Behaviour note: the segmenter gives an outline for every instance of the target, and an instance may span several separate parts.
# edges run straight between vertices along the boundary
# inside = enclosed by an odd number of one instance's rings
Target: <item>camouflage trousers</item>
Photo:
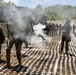
[[[16,52],[17,57],[19,65],[21,64],[21,50],[22,44],[20,40],[10,40],[8,47],[6,50],[6,56],[7,66],[11,65],[10,64],[10,60],[11,56],[10,58],[11,54],[11,49],[13,45],[14,44],[15,44]]]
[[[0,45],[0,60],[1,58],[1,43]]]
[[[65,47],[66,53],[67,53],[69,49],[69,41],[65,39],[68,39],[64,37],[62,37],[61,47],[61,51],[63,51],[64,45],[65,43]]]

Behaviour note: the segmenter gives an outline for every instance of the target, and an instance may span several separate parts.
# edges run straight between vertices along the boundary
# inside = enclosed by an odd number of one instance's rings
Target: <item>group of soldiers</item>
[[[56,23],[58,24],[52,23],[46,23],[45,26],[46,24],[46,28],[43,30],[46,31],[47,36],[48,35],[56,35],[61,34],[60,28],[61,30],[62,26],[63,25]]]
[[[8,69],[9,68],[11,67],[10,63],[10,59],[11,49],[13,45],[14,43],[16,48],[16,53],[18,61],[19,64],[17,65],[22,65],[21,62],[21,53],[22,43],[23,43],[21,39],[17,38],[19,39],[15,39],[14,36],[14,35],[11,31],[11,34],[9,34],[9,41],[10,39],[9,44],[6,50],[6,60],[7,64],[5,65]],[[71,38],[70,34],[71,30],[70,22],[71,21],[67,20],[63,28],[63,31],[61,43],[61,48],[60,53],[62,53],[64,46],[64,42],[66,45],[66,49],[65,47],[66,51],[66,55],[68,53],[69,47],[68,47],[70,40],[71,42]],[[1,46],[3,43],[5,39],[5,38],[2,27],[0,24],[0,55],[1,55]],[[48,26],[49,26],[49,25],[48,24]],[[61,26],[60,25],[60,27],[61,27]],[[27,45],[28,45],[28,44],[27,43]],[[0,56],[0,57],[1,57],[1,56]]]

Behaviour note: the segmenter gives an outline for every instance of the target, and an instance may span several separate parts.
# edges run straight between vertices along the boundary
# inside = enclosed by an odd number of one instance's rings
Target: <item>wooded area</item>
[[[51,6],[43,7],[43,6],[39,4],[40,5],[37,5],[34,9],[32,8],[30,9],[35,11],[38,12],[42,11],[41,15],[42,14],[43,14],[47,20],[52,20],[65,19],[76,19],[76,6],[66,5],[59,5]],[[14,3],[10,2],[6,3],[6,2],[3,1],[5,0],[0,0],[0,7],[13,5],[16,6],[16,5]],[[26,8],[27,7],[20,7],[22,8]],[[17,6],[18,7],[19,7],[21,6]],[[29,9],[29,8],[28,7],[28,9]]]

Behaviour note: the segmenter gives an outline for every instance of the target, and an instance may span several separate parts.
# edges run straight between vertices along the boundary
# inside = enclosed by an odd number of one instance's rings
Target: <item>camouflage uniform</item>
[[[5,67],[10,68],[10,61],[11,49],[13,45],[14,44],[15,44],[16,52],[17,57],[19,65],[21,65],[21,53],[22,41],[19,39],[15,39],[14,36],[15,33],[13,31],[11,26],[13,25],[9,25],[8,28],[8,32],[9,44],[6,50],[6,57],[7,65],[6,63]]]
[[[15,43],[16,51],[16,53],[19,65],[21,65],[21,50],[22,44],[21,40],[17,39],[16,40],[14,39],[12,40],[10,40],[8,48],[6,50],[6,57],[7,63],[7,67],[10,67],[10,59],[11,49],[14,43]]]
[[[1,58],[1,43],[2,45],[5,39],[5,36],[4,35],[2,26],[0,24],[0,60]]]
[[[71,21],[67,20],[63,28],[64,30],[62,36],[61,49],[61,53],[63,51],[64,43],[65,41],[65,45],[66,55],[69,49],[69,45],[68,47],[70,40],[71,42],[71,38],[70,34],[71,30],[70,22]]]

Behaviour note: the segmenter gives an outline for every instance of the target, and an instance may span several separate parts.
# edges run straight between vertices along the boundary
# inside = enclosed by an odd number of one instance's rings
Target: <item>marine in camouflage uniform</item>
[[[5,38],[3,31],[3,29],[1,25],[0,26],[0,60],[1,58],[1,47],[4,42]]]
[[[22,44],[21,40],[17,39],[13,39],[11,40],[10,40],[8,48],[6,50],[6,54],[7,66],[8,68],[12,67],[10,65],[10,59],[11,53],[11,49],[13,45],[14,44],[15,44],[16,52],[17,57],[19,65],[21,65],[21,50]]]
[[[9,44],[6,50],[6,57],[7,65],[6,63],[5,67],[10,68],[11,67],[10,63],[11,53],[11,49],[14,44],[15,44],[16,52],[17,57],[18,61],[18,64],[21,65],[21,54],[22,42],[19,38],[15,39],[14,37],[14,33],[11,28],[13,28],[11,26],[13,25],[9,25],[8,28],[8,33],[9,31],[8,36],[9,40]]]
[[[67,20],[64,26],[63,27],[62,41],[61,44],[61,51],[62,53],[64,46],[64,42],[65,44],[65,48],[66,52],[65,52],[67,55],[69,48],[69,43],[71,40],[71,38],[70,33],[72,28],[71,28],[70,24],[70,20]]]

